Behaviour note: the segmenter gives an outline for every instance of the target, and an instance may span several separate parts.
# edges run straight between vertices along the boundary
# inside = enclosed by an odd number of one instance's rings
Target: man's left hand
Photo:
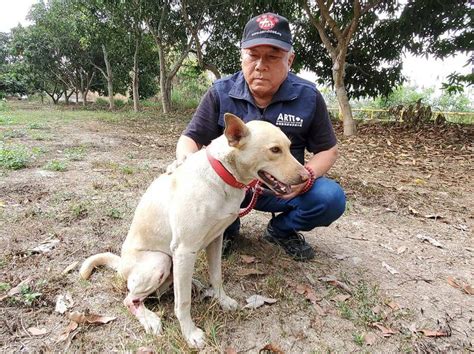
[[[303,182],[303,183],[291,186],[292,190],[292,192],[287,194],[276,194],[278,197],[283,199],[288,200],[293,198],[299,195],[305,187],[307,182]]]

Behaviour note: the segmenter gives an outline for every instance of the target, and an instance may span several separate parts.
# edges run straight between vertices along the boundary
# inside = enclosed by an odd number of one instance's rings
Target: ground
[[[369,122],[358,126],[358,136],[345,138],[336,122],[341,156],[329,175],[342,185],[347,195],[347,209],[342,218],[328,227],[305,233],[306,240],[314,246],[317,256],[312,262],[295,262],[260,237],[270,216],[254,211],[243,219],[242,235],[232,255],[222,261],[227,292],[243,306],[251,295],[257,294],[277,300],[256,309],[245,308],[233,313],[225,313],[214,303],[197,295],[193,300],[192,316],[207,335],[206,352],[258,352],[266,347],[267,352],[473,352],[473,302],[472,294],[473,274],[473,128],[469,126],[427,126],[415,128],[392,123]],[[0,346],[2,351],[135,351],[178,352],[190,350],[180,335],[174,314],[172,293],[148,300],[147,305],[163,316],[164,335],[157,337],[148,335],[121,304],[126,292],[124,283],[111,269],[98,269],[87,282],[78,278],[78,267],[87,256],[104,251],[118,253],[139,199],[149,184],[173,160],[175,142],[193,112],[182,112],[165,117],[155,112],[135,114],[47,108],[28,104],[16,105],[0,112],[0,197]],[[116,318],[106,324],[82,323],[67,330],[71,311],[99,314]],[[58,296],[68,294],[74,303],[64,315],[55,310]],[[206,265],[202,256],[197,265],[196,278],[206,284]],[[23,162],[27,168],[12,169]]]

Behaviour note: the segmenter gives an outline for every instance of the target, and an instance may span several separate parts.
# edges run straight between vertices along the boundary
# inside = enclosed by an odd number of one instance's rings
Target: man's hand
[[[303,182],[303,183],[291,186],[292,190],[292,192],[287,194],[279,194],[275,193],[277,197],[287,200],[291,199],[299,195],[306,185],[307,182]]]

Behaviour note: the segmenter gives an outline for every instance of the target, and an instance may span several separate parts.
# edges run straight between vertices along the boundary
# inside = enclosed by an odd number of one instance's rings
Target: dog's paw
[[[146,308],[144,312],[142,315],[138,316],[137,317],[147,333],[159,336],[162,332],[162,326],[160,318],[154,313],[151,311],[147,309]]]
[[[226,296],[218,298],[218,301],[220,305],[223,310],[228,311],[235,310],[239,308],[239,305],[237,301],[233,299],[228,296]]]
[[[190,333],[189,334],[185,336],[188,343],[190,347],[194,348],[198,348],[200,349],[204,347],[205,345],[205,336],[204,332],[200,329],[196,327],[194,327],[194,329],[190,331]]]

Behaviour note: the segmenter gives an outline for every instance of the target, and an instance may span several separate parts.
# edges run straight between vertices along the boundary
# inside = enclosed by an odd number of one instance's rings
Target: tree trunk
[[[113,98],[113,75],[112,70],[109,59],[108,58],[108,54],[106,50],[105,45],[102,45],[102,47],[104,58],[104,63],[105,61],[107,75],[106,76],[108,92],[109,104],[109,109],[114,111],[115,107],[115,106]]]
[[[333,64],[333,78],[335,91],[339,106],[339,109],[342,114],[343,120],[343,128],[344,135],[349,136],[356,134],[356,129],[355,122],[353,118],[352,111],[349,101],[346,89],[344,83],[345,65],[345,61],[342,57]]]
[[[134,62],[133,71],[132,86],[133,98],[133,102],[134,112],[138,112],[139,110],[139,82],[138,63],[139,41],[137,37],[135,44]]]
[[[75,92],[75,102],[77,106],[78,104],[78,92],[79,92],[76,87]]]
[[[65,98],[65,104],[68,105],[69,105],[69,97],[67,91],[67,87],[65,84],[63,87]]]

